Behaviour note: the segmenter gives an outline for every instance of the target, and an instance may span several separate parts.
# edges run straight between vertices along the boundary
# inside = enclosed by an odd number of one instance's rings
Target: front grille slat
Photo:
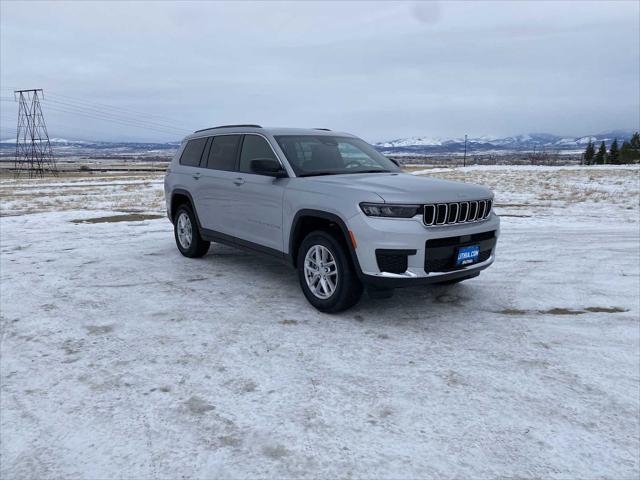
[[[492,200],[487,200],[487,208],[485,212],[485,218],[489,218],[488,217],[491,211],[492,205]]]
[[[478,219],[483,219],[484,217],[486,205],[486,201],[480,201],[479,204]]]
[[[437,225],[441,225],[445,223],[446,222],[447,214],[447,204],[437,204],[437,208],[436,223]]]
[[[470,207],[469,220],[471,221],[475,221],[477,220],[478,202],[476,201],[472,201],[474,202],[470,202]]]
[[[489,218],[492,208],[492,199],[485,200],[429,204],[424,205],[423,222],[425,226],[441,226],[483,221]]]
[[[459,210],[459,204],[455,203],[451,203],[449,207],[448,217],[447,219],[447,223],[452,224],[457,223],[457,219]]]
[[[469,207],[469,203],[467,202],[461,202],[460,205],[460,213],[459,222],[462,223],[466,222],[468,217]]]
[[[425,205],[424,209],[424,221],[425,225],[430,226],[434,224],[436,220],[436,206],[434,205]]]

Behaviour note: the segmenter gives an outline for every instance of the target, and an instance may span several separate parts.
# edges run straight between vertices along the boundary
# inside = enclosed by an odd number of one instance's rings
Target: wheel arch
[[[358,276],[362,275],[357,256],[345,221],[336,214],[322,210],[308,209],[300,209],[294,216],[291,226],[289,238],[288,253],[291,259],[293,266],[297,267],[297,258],[300,245],[305,236],[312,231],[317,230],[325,230],[335,234],[340,242],[346,247],[353,265],[355,268]]]
[[[191,195],[187,190],[178,188],[173,190],[171,194],[170,208],[169,212],[171,222],[173,223],[176,212],[179,206],[185,203],[188,203],[192,210],[196,219],[197,225],[199,229],[201,229],[201,225],[196,208],[195,203]]]

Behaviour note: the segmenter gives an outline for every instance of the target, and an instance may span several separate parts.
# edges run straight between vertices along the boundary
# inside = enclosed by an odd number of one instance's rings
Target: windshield
[[[360,139],[349,137],[303,135],[297,136],[283,135],[275,138],[297,176],[327,175],[336,174],[391,172],[399,172],[399,168],[390,160],[378,152],[370,145]]]

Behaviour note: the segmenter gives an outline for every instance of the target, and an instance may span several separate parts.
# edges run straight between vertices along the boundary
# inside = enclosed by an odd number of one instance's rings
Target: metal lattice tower
[[[23,172],[28,172],[29,177],[42,176],[46,173],[57,174],[57,168],[53,154],[44,118],[41,108],[39,96],[43,96],[43,89],[14,90],[14,97],[19,103],[16,144],[15,164],[16,176]]]

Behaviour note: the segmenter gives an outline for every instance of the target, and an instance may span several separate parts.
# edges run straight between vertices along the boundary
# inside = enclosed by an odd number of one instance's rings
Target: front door
[[[233,199],[237,214],[235,219],[237,236],[242,239],[283,252],[284,251],[282,226],[283,220],[283,206],[284,190],[290,179],[285,178],[276,178],[269,176],[255,174],[251,169],[251,161],[259,159],[271,159],[279,161],[271,146],[265,138],[256,134],[246,134],[243,139],[239,164],[239,172],[235,175]]]

